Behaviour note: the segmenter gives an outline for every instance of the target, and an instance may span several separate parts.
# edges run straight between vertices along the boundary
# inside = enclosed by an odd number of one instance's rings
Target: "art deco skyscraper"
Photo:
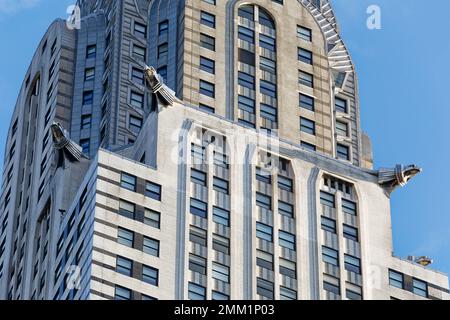
[[[374,170],[369,138],[361,131],[356,73],[328,0],[128,0],[116,1],[80,0],[81,28],[70,32],[61,20],[54,22],[44,37],[28,70],[13,116],[6,150],[1,201],[0,268],[0,298],[20,299],[448,299],[448,277],[421,265],[427,263],[426,258],[406,260],[393,257],[390,212],[390,193],[420,172],[416,166]]]

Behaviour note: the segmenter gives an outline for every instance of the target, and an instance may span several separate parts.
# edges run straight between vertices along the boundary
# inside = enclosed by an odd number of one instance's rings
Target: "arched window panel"
[[[267,11],[260,7],[259,8],[259,23],[264,26],[271,29],[275,30],[275,23],[273,19]]]

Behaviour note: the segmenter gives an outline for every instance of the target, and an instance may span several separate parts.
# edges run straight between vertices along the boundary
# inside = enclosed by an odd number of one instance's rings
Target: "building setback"
[[[424,266],[427,259],[401,259],[393,256],[390,204],[390,194],[421,171],[412,165],[374,171],[370,141],[360,128],[360,110],[356,74],[328,0],[177,0],[136,0],[106,1],[80,0],[81,29],[70,31],[63,20],[54,21],[35,53],[19,95],[8,133],[0,208],[0,299],[362,299],[450,299],[447,276]]]

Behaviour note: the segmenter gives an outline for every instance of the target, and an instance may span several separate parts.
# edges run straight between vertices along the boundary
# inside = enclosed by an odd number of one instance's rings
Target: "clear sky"
[[[435,259],[434,267],[450,274],[450,213],[446,203],[450,196],[450,171],[445,168],[450,165],[450,107],[449,103],[450,83],[450,41],[448,41],[450,0],[439,0],[431,5],[421,0],[333,0],[334,6],[345,42],[349,49],[357,69],[359,80],[362,126],[372,139],[376,167],[391,167],[398,163],[407,164],[416,164],[424,168],[424,172],[418,176],[405,188],[396,190],[392,197],[392,211],[395,254],[404,257],[411,255],[427,255]],[[18,92],[35,49],[48,26],[55,17],[66,17],[66,8],[76,0],[0,0],[0,142],[0,169],[2,168],[4,146],[11,116]],[[366,27],[367,7],[373,3],[381,7],[382,30],[370,30]]]

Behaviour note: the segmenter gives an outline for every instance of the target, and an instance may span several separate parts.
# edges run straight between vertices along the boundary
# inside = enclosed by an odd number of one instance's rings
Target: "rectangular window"
[[[158,32],[159,36],[166,35],[168,33],[169,27],[169,21],[167,20],[160,22],[158,28]]]
[[[272,199],[271,197],[261,193],[257,192],[256,195],[256,205],[260,207],[268,210],[272,210]]]
[[[159,67],[157,70],[157,72],[163,79],[165,82],[167,79],[167,66],[165,65],[166,66]]]
[[[332,219],[327,218],[322,216],[321,219],[321,225],[322,229],[332,233],[336,233],[336,221]]]
[[[294,209],[293,205],[290,204],[282,201],[278,201],[278,205],[279,213],[288,217],[293,218],[294,216]]]
[[[85,71],[85,81],[93,80],[95,77],[95,68],[86,68]]]
[[[131,290],[126,288],[122,287],[116,285],[115,290],[115,300],[131,300]]]
[[[225,283],[229,283],[230,273],[229,267],[226,266],[215,262],[213,262],[212,265],[212,278],[223,282]]]
[[[277,120],[277,110],[275,107],[262,103],[260,105],[260,113],[261,117],[270,121],[276,122]]]
[[[144,106],[144,95],[139,93],[135,92],[132,91],[130,97],[130,104],[135,107],[140,108],[142,109]]]
[[[189,282],[188,287],[188,299],[191,300],[206,300],[206,288],[191,282]]]
[[[265,268],[265,269],[273,271],[274,267],[273,264],[273,255],[264,251],[258,250],[256,252],[256,263],[258,267]]]
[[[158,286],[159,278],[159,271],[156,269],[152,267],[146,266],[144,264],[142,274],[142,281],[143,281],[154,286]]]
[[[336,97],[335,100],[335,107],[336,111],[340,112],[347,113],[347,101]]]
[[[136,177],[123,172],[121,174],[121,187],[130,190],[134,192],[136,191]]]
[[[145,209],[144,216],[144,224],[148,225],[157,229],[160,229],[160,223],[161,217],[160,213],[153,210],[147,209]]]
[[[303,71],[299,71],[299,84],[305,85],[305,86],[313,88],[314,86],[314,84],[313,75],[309,73]]]
[[[279,271],[282,275],[295,279],[297,278],[296,269],[296,263],[285,259],[281,259],[280,257],[279,263],[280,263],[279,267]]]
[[[143,245],[143,252],[151,255],[157,257],[159,257],[160,243],[159,241],[154,239],[150,238],[144,236]]]
[[[320,203],[324,205],[333,208],[335,207],[335,197],[334,195],[327,192],[321,191],[320,194]]]
[[[87,45],[86,54],[86,59],[95,58],[96,56],[96,45],[89,45],[88,47]]]
[[[343,212],[348,214],[356,216],[357,214],[356,202],[355,204],[354,202],[344,199],[342,199],[342,208]]]
[[[229,185],[228,181],[215,177],[213,179],[213,189],[218,192],[225,193],[223,194],[228,194],[229,192]]]
[[[192,214],[206,219],[207,217],[207,203],[204,202],[194,198],[191,198],[190,203],[190,213]]]
[[[428,298],[428,284],[425,282],[414,278],[413,281],[413,293],[420,296],[427,298]]]
[[[290,289],[284,287],[280,287],[280,300],[297,300],[297,292]]]
[[[135,209],[135,204],[132,203],[124,200],[120,200],[119,203],[119,214],[125,217],[132,219],[134,219]]]
[[[191,169],[191,181],[194,183],[204,186],[206,186],[207,182],[207,174],[201,171],[193,169]]]
[[[227,210],[221,208],[215,207],[213,207],[213,221],[219,224],[229,227],[230,223],[230,212]]]
[[[230,299],[229,296],[217,291],[212,291],[212,300],[228,300]]]
[[[89,114],[85,115],[82,115],[81,120],[81,129],[90,129],[91,125],[92,116]]]
[[[167,57],[168,53],[168,43],[164,43],[158,46],[158,59],[160,59],[166,57]]]
[[[301,141],[300,143],[301,147],[305,149],[306,150],[312,151],[315,152],[316,150],[316,146],[312,144],[308,143],[304,141]]]
[[[308,110],[313,111],[315,110],[315,103],[314,98],[311,97],[303,94],[300,94],[299,97],[299,103],[300,107]]]
[[[297,26],[297,36],[302,39],[306,41],[311,42],[312,40],[312,30],[308,28],[301,26]]]
[[[267,184],[271,184],[271,173],[267,171],[260,168],[256,168],[256,180]]]
[[[204,275],[206,275],[206,270],[207,262],[205,258],[193,254],[189,254],[189,270]]]
[[[90,152],[90,139],[81,139],[80,141],[80,145],[82,149],[82,152],[85,154],[89,154]]]
[[[126,229],[120,228],[117,231],[117,242],[131,248],[133,248],[134,240],[134,232]]]
[[[214,15],[204,11],[201,11],[201,16],[200,20],[201,24],[205,25],[212,28],[215,28],[215,17]]]
[[[267,81],[261,80],[260,81],[260,90],[261,94],[263,94],[273,98],[277,98],[277,93],[276,84]]]
[[[146,56],[146,49],[143,47],[137,45],[133,45],[133,54],[137,56],[139,59],[144,60],[145,60]]]
[[[281,189],[291,192],[293,192],[293,180],[289,178],[279,175],[278,176],[278,187]]]
[[[83,105],[91,105],[93,102],[93,91],[85,91],[83,94]]]
[[[322,257],[324,262],[331,264],[338,267],[339,265],[338,251],[335,250],[324,246],[322,248]]]
[[[213,98],[215,98],[215,85],[209,82],[202,80],[200,80],[200,93],[206,96]]]
[[[362,300],[361,290],[358,291],[360,292],[354,292],[356,291],[347,289],[346,291],[346,295],[347,299],[352,300]]]
[[[300,120],[300,130],[303,132],[313,135],[315,135],[315,122],[311,120],[301,117]]]
[[[161,201],[162,197],[162,189],[161,185],[151,182],[147,181],[146,184],[145,195],[148,197],[158,201]]]
[[[214,108],[201,103],[199,105],[199,109],[209,113],[215,113],[215,109]]]
[[[260,42],[260,47],[261,47],[268,50],[272,52],[275,52],[276,50],[276,43],[275,39],[262,33],[259,34]]]
[[[248,28],[242,26],[238,26],[238,38],[243,41],[245,41],[251,44],[254,44],[255,42],[255,32],[252,30]]]
[[[404,278],[403,274],[392,270],[389,270],[389,284],[394,287],[402,289],[404,289]]]
[[[219,252],[221,252],[227,255],[231,254],[230,253],[230,240],[227,238],[220,236],[216,234],[213,234],[213,238],[212,243],[213,249]]]
[[[313,64],[313,54],[312,52],[302,48],[298,48],[298,60],[311,65]]]
[[[326,291],[333,293],[337,295],[340,295],[340,287],[338,285],[334,284],[333,284],[329,282],[324,281],[323,285],[323,289]]]
[[[238,95],[238,108],[253,114],[255,113],[255,102],[253,99],[240,95]]]
[[[200,59],[200,69],[206,72],[213,74],[215,74],[215,61],[201,56]]]
[[[192,226],[190,226],[189,240],[194,243],[198,244],[205,247],[207,246],[207,235],[206,230]]]
[[[119,256],[116,259],[116,272],[117,272],[126,276],[132,277],[133,261]]]
[[[261,239],[271,242],[273,241],[273,229],[271,226],[258,222],[256,222],[256,236]]]
[[[296,247],[295,240],[295,235],[279,230],[279,242],[280,246],[291,250],[295,251]]]
[[[146,38],[147,33],[146,32],[147,27],[143,24],[136,22],[134,24],[134,35],[138,37],[145,38]]]
[[[350,240],[352,240],[356,242],[358,242],[358,229],[355,228],[344,224],[343,227],[343,233],[344,237]]]
[[[238,84],[249,89],[254,90],[255,90],[255,77],[247,73],[239,71],[238,74]]]
[[[340,121],[336,121],[336,130],[337,134],[346,137],[348,137],[349,133],[348,128],[348,124],[344,122]]]
[[[200,45],[205,48],[210,50],[215,51],[215,38],[212,37],[202,33],[200,35]]]
[[[129,120],[129,129],[133,132],[138,133],[142,127],[143,123],[143,121],[141,118],[130,115]]]
[[[274,298],[274,285],[273,283],[258,277],[257,280],[257,294],[271,300],[275,299]]]
[[[134,68],[133,66],[132,71],[131,78],[133,82],[137,83],[141,85],[145,84],[144,83],[144,74],[142,70],[137,68]]]
[[[360,259],[353,256],[348,255],[344,255],[344,259],[345,269],[348,271],[353,272],[357,274],[361,274],[361,266]]]
[[[348,161],[350,160],[350,156],[349,147],[341,144],[337,144],[337,155],[338,159],[346,160]]]

